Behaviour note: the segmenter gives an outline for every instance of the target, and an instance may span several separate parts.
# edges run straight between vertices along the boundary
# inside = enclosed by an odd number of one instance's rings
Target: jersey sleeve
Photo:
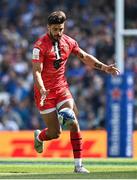
[[[35,43],[32,53],[32,62],[37,62],[35,63],[39,62],[43,62],[44,58],[44,54],[42,46],[42,43],[39,41]]]
[[[78,44],[74,39],[72,42],[72,53],[76,55],[79,53],[80,49]]]

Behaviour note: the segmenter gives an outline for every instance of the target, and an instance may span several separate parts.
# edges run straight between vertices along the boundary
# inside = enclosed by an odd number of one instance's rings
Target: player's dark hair
[[[65,22],[66,20],[66,16],[64,12],[62,11],[54,11],[56,12],[52,12],[48,17],[48,25],[57,24],[61,24]]]

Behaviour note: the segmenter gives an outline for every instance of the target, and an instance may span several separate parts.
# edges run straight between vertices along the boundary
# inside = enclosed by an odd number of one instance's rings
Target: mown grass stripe
[[[73,162],[69,161],[48,161],[44,160],[46,161],[0,161],[0,165],[73,165]],[[124,162],[121,162],[117,161],[119,162],[111,161],[112,162],[107,161],[109,162],[105,161],[107,162],[102,161],[98,162],[100,161],[97,162],[93,161],[94,162],[90,161],[91,162],[85,161],[84,164],[89,165],[96,165],[100,166],[104,165],[108,165],[123,166],[121,165],[125,166],[129,165],[134,166],[132,165],[137,166],[137,162],[127,162],[129,163],[122,161]]]

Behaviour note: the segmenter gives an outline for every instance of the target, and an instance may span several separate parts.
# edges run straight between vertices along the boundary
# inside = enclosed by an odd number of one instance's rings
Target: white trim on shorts
[[[57,108],[50,108],[42,111],[40,111],[40,114],[46,114],[50,113],[57,110],[55,109]]]
[[[70,101],[73,103],[74,102],[72,98],[70,98],[65,100],[64,100],[58,103],[57,105],[57,109],[59,109],[65,102]]]
[[[53,107],[55,108],[51,108],[41,111],[40,110],[40,114],[46,114],[50,113],[54,111],[56,111],[56,109],[59,109],[65,102],[70,101],[73,103],[74,102],[72,98],[67,99],[60,102],[57,104],[57,108]]]

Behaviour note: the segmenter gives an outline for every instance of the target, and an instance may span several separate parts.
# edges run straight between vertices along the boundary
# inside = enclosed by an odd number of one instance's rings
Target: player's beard
[[[51,38],[55,41],[57,41],[61,39],[61,36],[57,35],[53,35],[50,31],[49,33]]]

